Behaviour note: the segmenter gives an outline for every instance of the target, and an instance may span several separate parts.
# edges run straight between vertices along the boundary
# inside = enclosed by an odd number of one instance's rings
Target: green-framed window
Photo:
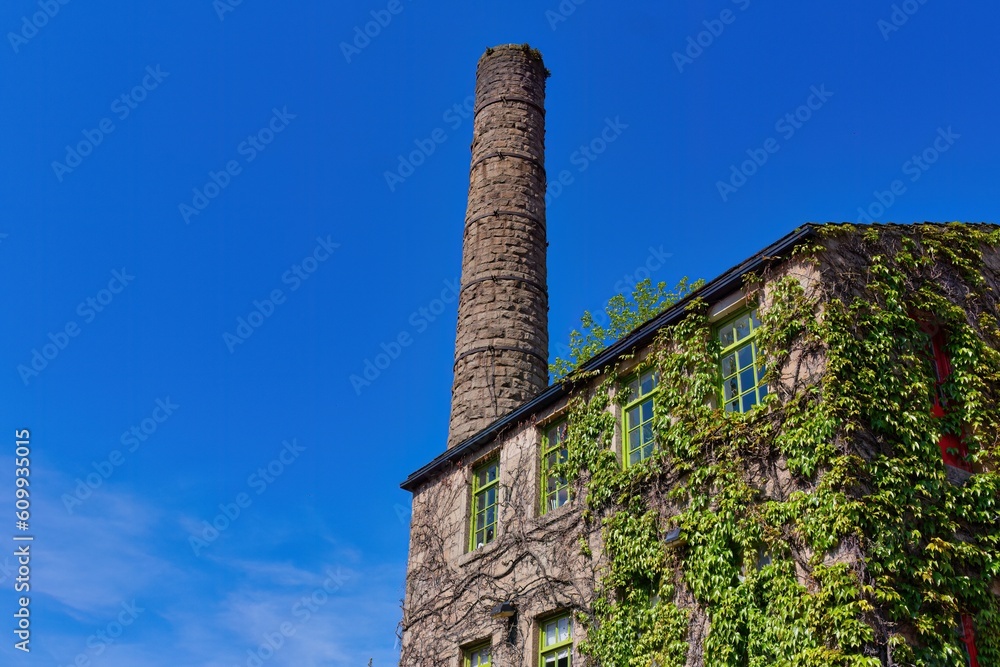
[[[635,464],[650,457],[654,449],[653,426],[653,394],[658,387],[659,373],[649,368],[633,376],[624,384],[627,392],[627,401],[623,411],[623,453],[627,465]]]
[[[495,458],[473,469],[472,490],[472,508],[470,544],[470,549],[474,550],[491,542],[495,539],[497,531],[499,460]]]
[[[572,621],[570,615],[568,614],[540,622],[539,667],[571,667],[572,651]]]
[[[768,392],[768,387],[763,378],[766,370],[763,359],[756,341],[756,332],[760,325],[756,308],[744,311],[717,327],[716,334],[721,347],[720,364],[722,379],[721,400],[726,412],[747,412],[761,401]]]
[[[491,645],[487,642],[468,649],[464,653],[464,659],[463,663],[464,667],[490,667],[492,663],[491,660]]]
[[[567,477],[551,471],[557,464],[564,463],[568,457],[568,452],[566,444],[567,422],[564,420],[545,428],[542,440],[542,514],[564,505],[570,498],[570,486]]]

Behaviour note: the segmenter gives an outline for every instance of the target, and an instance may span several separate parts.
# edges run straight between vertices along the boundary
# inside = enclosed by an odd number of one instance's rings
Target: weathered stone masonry
[[[462,278],[457,329],[453,387],[448,446],[454,446],[542,391],[547,385],[547,316],[544,139],[544,94],[546,70],[537,52],[514,44],[489,49],[478,63],[470,183],[464,233]]]

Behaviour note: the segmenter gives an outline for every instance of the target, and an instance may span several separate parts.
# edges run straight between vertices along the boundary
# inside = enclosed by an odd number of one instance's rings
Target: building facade
[[[527,45],[490,48],[480,62],[448,449],[402,483],[414,495],[400,664],[410,666],[749,665],[1000,665],[1000,477],[995,473],[1000,444],[1000,324],[1000,227],[986,224],[804,225],[674,304],[551,386],[546,374],[544,157],[544,65]]]

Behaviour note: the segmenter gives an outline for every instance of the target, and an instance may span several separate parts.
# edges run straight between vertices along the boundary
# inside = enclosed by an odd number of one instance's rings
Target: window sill
[[[968,481],[972,477],[973,473],[958,467],[947,464],[945,464],[946,479],[952,484],[956,486],[964,486]]]
[[[499,537],[488,544],[471,551],[464,553],[455,560],[455,564],[459,566],[464,566],[490,553],[496,549],[499,543]]]
[[[569,508],[576,506],[575,499],[570,499],[568,502],[557,508],[548,511],[535,517],[535,524],[539,527],[548,525],[558,520],[562,517],[571,513]]]

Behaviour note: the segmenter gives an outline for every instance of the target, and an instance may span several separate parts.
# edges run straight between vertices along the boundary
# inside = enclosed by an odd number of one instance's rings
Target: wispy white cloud
[[[46,576],[37,578],[35,592],[48,596],[64,605],[68,614],[80,621],[104,616],[115,610],[123,600],[129,600],[141,591],[165,581],[175,580],[183,576],[183,571],[149,546],[159,540],[157,534],[166,520],[162,512],[128,495],[105,493],[101,498],[80,508],[71,516],[62,505],[43,496],[36,499],[35,528],[38,536],[34,566]]]
[[[320,516],[305,516],[306,532],[288,529],[279,516],[272,517],[262,508],[199,558],[186,543],[191,515],[155,507],[147,501],[110,486],[71,515],[53,499],[38,500],[40,542],[36,567],[47,575],[40,579],[36,595],[49,599],[56,618],[46,620],[51,627],[45,652],[58,664],[70,664],[80,652],[106,667],[172,667],[179,664],[203,667],[232,667],[258,664],[248,658],[255,653],[265,667],[352,665],[395,665],[395,629],[403,571],[401,565],[382,564],[340,540]],[[113,644],[88,643],[88,637],[113,622],[121,604],[135,599],[144,612]]]

